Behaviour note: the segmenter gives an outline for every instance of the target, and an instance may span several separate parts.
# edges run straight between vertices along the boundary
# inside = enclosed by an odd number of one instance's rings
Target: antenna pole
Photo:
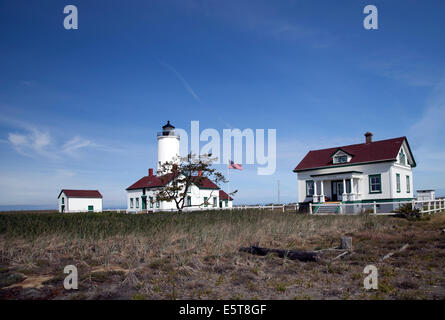
[[[277,189],[278,193],[278,204],[280,204],[280,180],[277,180],[277,185],[278,191]]]

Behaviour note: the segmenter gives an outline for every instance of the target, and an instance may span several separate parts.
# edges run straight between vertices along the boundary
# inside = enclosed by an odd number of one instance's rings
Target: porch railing
[[[342,201],[355,201],[360,200],[361,193],[343,193],[342,196]],[[326,196],[324,195],[313,195],[313,202],[317,203],[321,203],[326,202]]]
[[[391,212],[396,209],[391,210],[390,212],[384,212],[378,207],[392,205],[394,208],[397,208],[404,204],[411,204],[413,208],[419,209],[421,213],[428,213],[428,214],[441,212],[445,211],[445,198],[440,199],[430,200],[422,200],[402,201],[384,202],[380,202],[376,201],[368,203],[339,203],[335,205],[339,207],[338,213],[345,214],[349,211],[355,211],[347,209],[355,207],[362,210],[354,210],[360,212],[354,212],[354,214],[367,211],[374,214],[379,215],[394,215],[397,213]],[[318,209],[323,206],[332,207],[332,203],[319,203],[315,204],[309,203],[309,213],[314,215],[316,207]]]

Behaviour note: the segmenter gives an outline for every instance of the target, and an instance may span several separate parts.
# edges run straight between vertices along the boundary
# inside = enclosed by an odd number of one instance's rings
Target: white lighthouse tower
[[[161,164],[162,164],[168,161],[175,161],[180,159],[178,159],[180,152],[180,147],[179,143],[181,138],[174,131],[175,128],[168,120],[167,124],[162,127],[163,131],[157,133],[158,148],[157,171],[161,170]]]

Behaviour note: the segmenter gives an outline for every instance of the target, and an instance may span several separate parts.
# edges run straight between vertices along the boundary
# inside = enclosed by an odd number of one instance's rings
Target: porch
[[[361,180],[363,175],[362,172],[354,171],[349,172],[337,173],[332,174],[312,175],[311,176],[313,183],[313,203],[337,202],[354,201],[361,200],[361,192],[360,188]]]

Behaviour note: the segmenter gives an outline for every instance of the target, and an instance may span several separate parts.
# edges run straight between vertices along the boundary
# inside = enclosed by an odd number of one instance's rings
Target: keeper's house
[[[338,203],[350,203],[358,205],[347,206],[349,212],[362,212],[365,203],[378,203],[378,212],[390,212],[395,207],[387,202],[413,200],[413,188],[412,169],[416,164],[406,137],[402,137],[372,142],[372,133],[368,132],[365,135],[365,143],[311,151],[306,155],[293,171],[297,173],[298,185],[298,196],[300,205],[311,203],[318,204],[328,202],[333,204],[334,212],[338,212]]]
[[[101,194],[98,190],[74,190],[62,189],[58,196],[59,206],[59,212],[63,213],[66,212],[102,212],[103,198]]]

